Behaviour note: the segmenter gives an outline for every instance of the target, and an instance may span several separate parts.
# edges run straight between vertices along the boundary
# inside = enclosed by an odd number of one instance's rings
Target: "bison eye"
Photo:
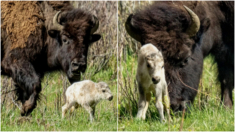
[[[184,63],[187,63],[188,62],[188,58],[184,60]]]
[[[102,90],[103,93],[105,93],[105,90]]]
[[[63,39],[63,42],[66,43],[67,43],[67,39]]]

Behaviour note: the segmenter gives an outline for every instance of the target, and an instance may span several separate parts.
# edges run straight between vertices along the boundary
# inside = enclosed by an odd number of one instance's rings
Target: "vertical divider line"
[[[119,70],[118,63],[119,65],[118,60],[118,1],[116,1],[117,7],[116,15],[117,23],[117,47],[116,45],[117,49],[117,132],[118,130],[118,97],[119,97],[118,93],[119,89],[118,91],[118,85],[119,77],[118,79]]]

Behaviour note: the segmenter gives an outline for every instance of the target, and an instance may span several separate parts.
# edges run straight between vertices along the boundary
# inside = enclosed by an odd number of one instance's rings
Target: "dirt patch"
[[[17,118],[16,118],[14,122],[18,125],[20,125],[27,122],[32,123],[32,118],[30,117],[19,117]]]
[[[40,17],[40,9],[37,1],[26,1],[14,2],[2,1],[1,4],[1,11],[3,24],[0,27],[6,29],[7,33],[10,38],[11,42],[12,42],[11,49],[18,48],[24,48],[26,45],[27,40],[30,34],[34,35],[36,30],[36,27],[38,24],[39,19],[43,19],[41,15]]]

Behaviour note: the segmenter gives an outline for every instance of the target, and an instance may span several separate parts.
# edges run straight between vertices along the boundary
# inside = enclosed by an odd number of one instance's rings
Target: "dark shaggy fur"
[[[175,110],[182,109],[182,101],[191,102],[194,100],[197,92],[182,84],[179,79],[179,76],[185,84],[197,89],[202,71],[203,62],[203,58],[209,54],[213,54],[218,65],[219,73],[219,80],[221,83],[221,101],[223,101],[225,105],[232,108],[232,91],[234,87],[234,20],[234,2],[206,2],[202,1],[198,2],[197,1],[189,2],[175,2],[156,2],[150,6],[147,7],[143,10],[138,10],[132,15],[130,15],[127,21],[132,21],[132,29],[134,32],[138,32],[138,40],[143,45],[147,43],[151,43],[161,50],[163,54],[165,63],[166,79],[169,85],[169,92],[171,103],[171,107]],[[186,30],[191,23],[192,22],[190,16],[184,8],[183,5],[185,5],[195,12],[198,16],[201,24],[198,33],[192,37],[186,34]]]
[[[39,2],[38,5],[42,11],[43,16],[45,20],[38,23],[37,29],[35,33],[30,35],[26,43],[26,47],[20,48],[10,49],[11,41],[8,36],[6,29],[2,28],[1,41],[2,50],[1,73],[4,75],[10,76],[14,80],[16,88],[16,93],[18,96],[18,98],[22,103],[21,115],[27,115],[31,113],[36,106],[39,98],[39,94],[41,90],[41,80],[46,72],[58,70],[62,70],[66,73],[69,80],[72,83],[80,80],[80,72],[85,72],[87,64],[87,54],[89,45],[94,42],[100,39],[100,35],[90,34],[92,27],[94,27],[93,16],[91,14],[79,9],[73,9],[71,5],[67,2],[66,4],[61,4],[61,2],[53,2],[53,4],[50,2]],[[58,20],[61,25],[63,25],[63,29],[60,31],[54,29],[52,21],[54,16],[57,11],[55,10],[62,10]]]

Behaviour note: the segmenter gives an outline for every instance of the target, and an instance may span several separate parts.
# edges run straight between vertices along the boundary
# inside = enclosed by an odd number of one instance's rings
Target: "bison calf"
[[[95,83],[89,80],[86,80],[72,84],[70,87],[69,86],[65,94],[66,96],[66,103],[62,108],[62,117],[63,119],[68,109],[70,109],[73,105],[73,109],[78,107],[78,105],[80,105],[84,108],[85,108],[88,113],[89,111],[90,116],[90,120],[91,122],[94,120],[95,108],[99,101],[103,100],[107,100],[111,101],[113,98],[113,96],[108,85],[104,82]]]
[[[166,80],[165,79],[164,62],[162,54],[156,47],[151,44],[147,44],[143,46],[142,46],[139,52],[138,59],[138,65],[136,78],[138,83],[139,89],[139,94],[140,96],[138,104],[138,109],[137,118],[139,119],[143,119],[143,121],[146,117],[146,113],[149,103],[151,99],[151,92],[153,93],[156,98],[156,103],[155,105],[159,112],[160,116],[160,120],[165,122],[163,111],[164,111],[162,100],[163,99],[164,101],[169,119],[170,119],[170,115],[169,106],[170,108],[169,102],[170,104],[168,93]]]

